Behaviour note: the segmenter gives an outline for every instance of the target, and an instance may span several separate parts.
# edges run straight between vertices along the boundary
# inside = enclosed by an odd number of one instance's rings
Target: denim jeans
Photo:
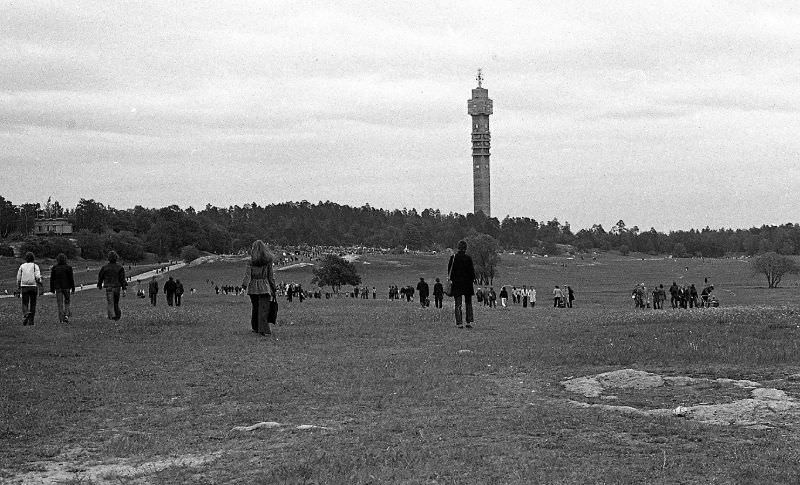
[[[71,297],[70,293],[70,289],[56,289],[55,292],[58,310],[58,314],[59,322],[66,322],[71,313],[70,308]]]
[[[38,287],[22,286],[20,290],[24,317],[24,324],[34,324],[34,319],[36,308],[38,293]]]
[[[454,309],[456,324],[458,325],[462,325],[462,298],[465,300],[466,312],[466,323],[471,324],[474,320],[472,300],[472,297],[467,295],[463,296],[461,295],[457,295],[454,297],[455,303],[455,311]]]
[[[107,312],[108,318],[118,320],[121,318],[121,311],[119,305],[121,291],[121,287],[106,287]]]

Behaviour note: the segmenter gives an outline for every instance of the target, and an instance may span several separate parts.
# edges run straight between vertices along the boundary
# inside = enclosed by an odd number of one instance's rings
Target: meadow
[[[186,294],[182,308],[168,308],[162,296],[156,308],[129,293],[122,301],[123,319],[115,324],[105,319],[104,294],[96,289],[75,295],[72,324],[57,325],[53,297],[42,297],[35,327],[22,327],[18,299],[0,299],[0,483],[799,483],[800,435],[792,405],[756,426],[710,424],[679,416],[618,412],[602,406],[611,403],[647,410],[722,403],[748,398],[748,390],[711,381],[699,386],[618,389],[614,400],[576,395],[560,383],[566,379],[629,368],[661,375],[753,380],[793,397],[800,395],[800,315],[797,278],[789,278],[773,291],[740,260],[634,258],[602,254],[596,259],[536,258],[505,254],[495,284],[534,285],[539,293],[536,308],[490,309],[477,305],[475,329],[455,329],[450,298],[441,310],[386,299],[386,287],[446,276],[446,255],[364,255],[355,262],[366,286],[378,288],[378,300],[330,299],[280,302],[279,322],[270,338],[250,333],[248,298],[215,294],[211,284],[238,284],[244,265],[234,262],[202,264],[173,272],[196,294]],[[703,283],[707,277],[714,285],[723,306],[714,309],[634,311],[629,294],[635,284]],[[549,295],[554,284],[568,284],[576,290],[575,309],[553,309]],[[311,284],[309,266],[276,272],[277,280]],[[249,432],[234,429],[261,422],[272,422]]]

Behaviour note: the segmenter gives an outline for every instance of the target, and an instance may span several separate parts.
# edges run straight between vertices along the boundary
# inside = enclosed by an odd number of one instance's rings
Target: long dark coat
[[[460,251],[451,257],[448,263],[448,273],[452,282],[452,286],[453,296],[470,296],[474,295],[473,283],[475,279],[475,274],[474,265],[471,257],[464,252]]]

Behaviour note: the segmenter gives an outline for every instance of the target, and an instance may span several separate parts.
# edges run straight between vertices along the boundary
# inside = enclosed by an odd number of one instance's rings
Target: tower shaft
[[[472,147],[473,169],[474,213],[483,212],[487,217],[491,217],[490,182],[490,143],[491,139],[489,127],[489,117],[493,111],[492,100],[488,98],[488,90],[481,86],[482,77],[479,72],[478,78],[479,86],[472,90],[472,97],[468,102],[468,113],[472,119]]]

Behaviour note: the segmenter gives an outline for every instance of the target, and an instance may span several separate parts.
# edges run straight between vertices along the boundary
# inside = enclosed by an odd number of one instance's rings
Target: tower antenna
[[[482,87],[482,82],[483,80],[482,69],[478,67],[476,79],[478,83],[478,87]]]

